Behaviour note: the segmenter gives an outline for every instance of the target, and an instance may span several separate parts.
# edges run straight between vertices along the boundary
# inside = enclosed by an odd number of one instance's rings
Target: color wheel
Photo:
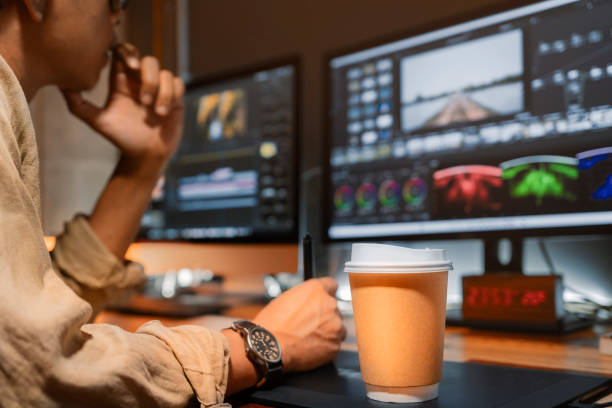
[[[424,180],[420,178],[415,177],[406,181],[403,188],[403,197],[407,205],[411,207],[417,207],[423,204],[427,196],[428,191],[427,186]]]
[[[376,202],[376,190],[375,186],[371,183],[364,183],[357,189],[356,196],[356,200],[357,204],[360,209],[370,209],[374,207]]]
[[[394,206],[399,202],[400,196],[400,188],[397,182],[393,180],[385,180],[379,189],[379,195],[378,193],[380,203],[385,207]]]
[[[344,185],[337,188],[334,195],[334,204],[337,210],[342,211],[346,211],[350,210],[353,206],[354,198],[354,193],[352,187]]]

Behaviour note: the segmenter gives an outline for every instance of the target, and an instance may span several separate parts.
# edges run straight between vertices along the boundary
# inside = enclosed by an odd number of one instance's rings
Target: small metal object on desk
[[[264,281],[265,292],[268,299],[273,299],[277,297],[284,292],[301,283],[302,281],[301,277],[297,274],[294,274],[282,272],[272,275],[265,275],[263,279]]]
[[[210,270],[184,268],[177,271],[169,271],[164,274],[149,276],[146,284],[142,291],[131,298],[126,304],[117,305],[113,308],[130,313],[149,314],[178,317],[187,317],[205,314],[218,313],[226,309],[247,304],[262,303],[266,300],[263,293],[237,292],[229,292],[222,290],[223,277],[214,275]]]
[[[198,294],[205,294],[218,293],[221,289],[223,278],[219,276],[215,276],[211,270],[203,269],[192,269],[184,268],[177,271],[169,271],[161,275],[154,275],[149,277],[148,281],[143,293],[150,296],[161,297],[169,299],[181,294],[187,293]]]

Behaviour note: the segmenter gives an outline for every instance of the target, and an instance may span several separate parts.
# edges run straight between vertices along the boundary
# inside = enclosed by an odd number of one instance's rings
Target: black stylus
[[[303,269],[303,280],[305,281],[313,278],[313,263],[312,240],[311,235],[307,233],[302,240]]]

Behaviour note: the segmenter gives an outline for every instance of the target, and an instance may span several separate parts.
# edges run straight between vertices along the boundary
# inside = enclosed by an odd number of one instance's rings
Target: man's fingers
[[[127,74],[127,69],[126,62],[115,54],[112,64],[111,69],[110,81],[111,79],[111,89],[124,93],[128,94],[131,92]]]
[[[318,278],[317,281],[321,283],[323,286],[326,292],[332,296],[335,296],[338,286],[338,284],[336,280],[330,277],[326,277],[322,278]]]
[[[174,99],[173,104],[174,108],[182,108],[184,104],[184,100],[185,86],[183,81],[179,78],[174,76],[173,80],[174,94]]]
[[[158,60],[150,55],[141,59],[141,79],[140,100],[142,104],[149,106],[153,104],[158,90],[160,77],[160,68]]]
[[[97,119],[102,111],[102,110],[84,99],[79,92],[63,91],[62,92],[68,107],[71,113],[87,123],[95,129],[97,125]]]
[[[140,56],[138,49],[134,46],[127,43],[123,43],[114,48],[114,52],[119,56],[129,69],[136,71],[140,69],[141,65]]]
[[[166,70],[161,70],[159,77],[159,85],[156,103],[155,106],[155,111],[158,115],[163,116],[167,115],[170,112],[174,97],[174,78],[171,72]]]

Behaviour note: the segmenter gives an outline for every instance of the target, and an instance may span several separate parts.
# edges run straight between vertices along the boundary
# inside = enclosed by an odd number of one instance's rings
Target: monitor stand
[[[549,324],[512,322],[494,322],[468,321],[463,318],[461,309],[447,310],[446,323],[450,326],[463,326],[477,328],[511,331],[536,332],[563,334],[590,327],[594,323],[593,319],[572,313],[566,312],[563,318]],[[484,263],[486,275],[523,275],[523,238],[511,238],[484,239]]]
[[[484,270],[486,274],[523,274],[523,238],[497,238],[493,239],[484,239]],[[502,251],[509,251],[508,257],[503,256]]]

